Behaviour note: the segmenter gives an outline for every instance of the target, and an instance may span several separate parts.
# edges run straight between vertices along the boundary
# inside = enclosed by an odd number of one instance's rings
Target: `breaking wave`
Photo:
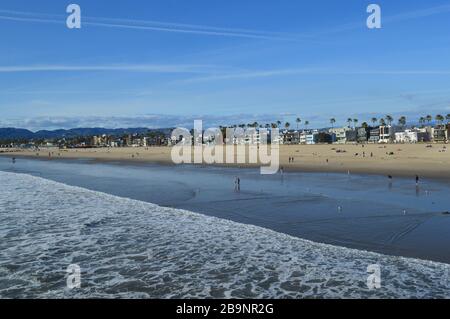
[[[5,298],[402,298],[450,298],[449,265],[440,263],[385,255],[315,243],[251,225],[246,225],[176,209],[160,207],[156,205],[70,186],[28,175],[0,172],[0,297]],[[367,266],[375,263],[381,266],[381,289],[369,290],[367,286]],[[81,288],[70,290],[66,287],[67,267],[74,263],[81,267]]]

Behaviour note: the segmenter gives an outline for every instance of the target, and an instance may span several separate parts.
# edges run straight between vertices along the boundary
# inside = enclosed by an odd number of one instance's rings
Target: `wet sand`
[[[369,174],[401,176],[412,176],[419,175],[423,177],[450,179],[450,151],[445,144],[398,144],[378,145],[368,144],[370,145],[284,145],[280,146],[280,165],[286,171],[309,172],[329,172]],[[17,151],[0,153],[0,156],[14,157],[32,157],[48,159],[94,159],[100,161],[126,161],[172,165],[171,154],[171,147],[149,147],[147,148],[105,148],[66,150]],[[260,165],[250,164],[220,164],[221,166],[242,167],[254,167]],[[289,162],[290,157],[294,158],[293,162]]]

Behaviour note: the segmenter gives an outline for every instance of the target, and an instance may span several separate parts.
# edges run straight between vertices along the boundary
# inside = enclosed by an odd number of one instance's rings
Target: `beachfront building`
[[[305,144],[309,145],[313,145],[317,143],[317,136],[319,132],[316,130],[308,132],[305,136]]]
[[[335,134],[331,134],[327,132],[319,132],[315,137],[315,142],[318,144],[330,144],[335,143],[336,139],[336,135]]]
[[[346,132],[346,143],[357,143],[358,139],[357,130],[353,129],[352,129]]]
[[[358,128],[356,132],[357,132],[357,142],[360,143],[367,143],[369,139],[370,135],[370,128],[368,127],[361,127],[359,128]]]
[[[371,143],[379,143],[380,139],[380,128],[378,127],[376,128],[372,128],[369,133],[369,138],[368,142]]]
[[[282,133],[283,139],[283,144],[292,145],[296,144],[300,144],[300,137],[301,133],[298,131],[285,131]]]
[[[433,141],[437,143],[444,143],[448,141],[449,139],[450,129],[450,125],[438,125],[440,126],[436,126],[433,130]]]
[[[406,130],[402,132],[396,132],[395,135],[395,143],[417,143],[419,140],[417,131],[410,130]]]
[[[335,136],[334,141],[335,139],[335,143],[340,144],[345,144],[347,141],[347,132],[353,130],[349,127],[344,127],[340,128],[333,128],[328,130],[329,133]]]
[[[395,140],[395,128],[392,126],[389,125],[385,126],[380,126],[379,129],[379,143],[390,143]]]
[[[302,131],[299,135],[299,143],[304,145],[307,144],[307,136],[311,134],[313,132],[309,131],[303,130],[305,131]]]
[[[426,129],[406,129],[405,131],[401,132],[396,132],[395,135],[395,143],[412,143],[425,142],[429,142],[430,140],[430,136]]]

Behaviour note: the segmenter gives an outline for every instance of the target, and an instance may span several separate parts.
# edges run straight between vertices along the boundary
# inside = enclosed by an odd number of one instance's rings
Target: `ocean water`
[[[28,175],[0,171],[0,297],[5,298],[403,298],[450,298],[449,264],[386,255],[316,243],[255,226],[243,224],[173,208],[164,208],[153,204],[76,187]],[[81,288],[71,290],[66,287],[67,267],[74,263],[81,267]],[[367,283],[367,266],[376,263],[381,267],[381,289],[368,290]]]
[[[186,166],[166,166],[150,164],[104,163],[88,160],[39,160],[20,158],[13,165],[10,159],[0,157],[0,171],[31,175],[73,186],[168,207],[186,210],[243,224],[250,224],[300,238],[331,245],[370,251],[389,255],[431,260],[450,264],[450,216],[442,213],[450,210],[450,181],[422,179],[419,188],[415,184],[415,178],[395,178],[391,186],[386,176],[291,172],[283,175],[261,175],[257,169],[244,169]],[[234,178],[241,177],[241,192],[234,191]]]

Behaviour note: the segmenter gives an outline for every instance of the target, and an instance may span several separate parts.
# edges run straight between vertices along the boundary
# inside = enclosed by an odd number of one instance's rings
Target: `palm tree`
[[[271,127],[274,129],[278,128],[278,125],[275,123],[271,123]]]
[[[391,125],[393,121],[393,117],[390,115],[386,115],[386,120],[389,126]]]
[[[348,117],[347,122],[349,127],[350,127],[352,122],[353,122],[353,119],[349,118]]]
[[[438,123],[438,125],[442,125],[443,122],[445,118],[441,115],[440,114],[436,115],[436,118],[435,118]]]
[[[278,127],[281,127],[282,122],[278,120],[277,122],[276,122]]]
[[[376,117],[372,117],[371,121],[373,124],[374,126],[378,121],[378,119]]]
[[[332,126],[333,129],[334,127],[335,122],[336,124],[336,119],[335,118],[331,118],[330,121],[330,122]]]
[[[447,114],[446,117],[447,123],[450,123],[450,114]]]
[[[289,130],[290,124],[291,123],[287,122],[285,123],[285,127],[288,131]]]
[[[354,120],[353,118],[354,128],[356,128],[356,126],[359,120],[355,118]]]
[[[406,118],[407,117],[404,116],[400,117],[398,121],[399,125],[403,127],[406,126]]]
[[[299,126],[301,122],[301,119],[299,118],[296,119],[297,127],[297,131],[299,128]]]
[[[419,125],[420,123],[422,127],[423,127],[426,121],[425,117],[420,117],[419,121]]]
[[[309,124],[310,124],[309,121],[306,121],[304,122],[305,126],[306,131]]]
[[[369,126],[367,122],[363,122],[361,125],[361,127],[362,127],[366,129],[369,127],[367,126]]]
[[[385,126],[386,124],[385,119],[382,118],[379,120],[380,126]]]
[[[432,120],[434,118],[430,115],[427,115],[426,117],[426,121],[427,121],[429,125]]]

